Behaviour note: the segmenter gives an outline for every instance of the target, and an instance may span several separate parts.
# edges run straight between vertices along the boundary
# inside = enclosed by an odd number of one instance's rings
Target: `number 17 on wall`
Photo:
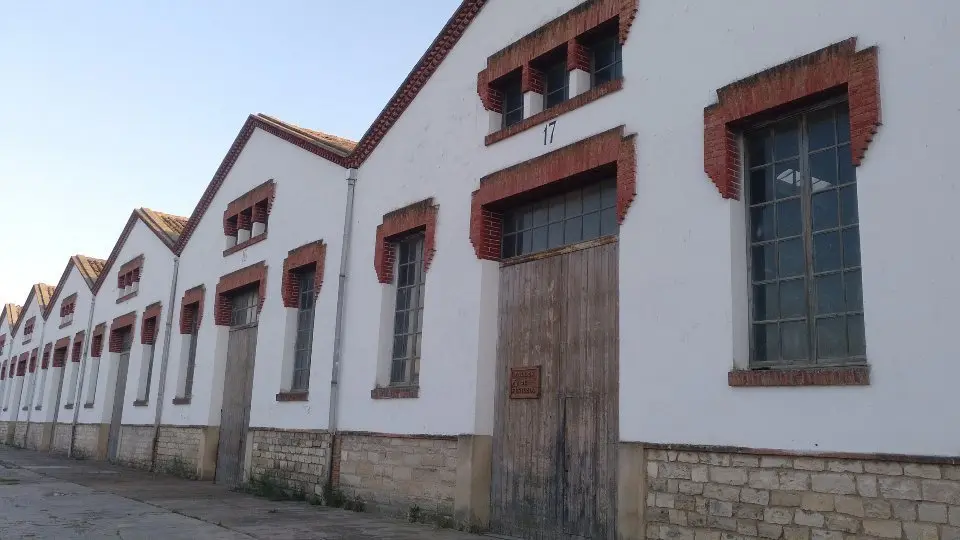
[[[557,122],[558,121],[554,120],[544,125],[543,131],[544,135],[544,145],[553,144],[554,134]]]

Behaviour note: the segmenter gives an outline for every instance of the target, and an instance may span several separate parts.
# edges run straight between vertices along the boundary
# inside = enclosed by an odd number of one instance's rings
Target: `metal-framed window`
[[[199,321],[200,315],[198,302],[187,306],[189,325],[188,331],[189,341],[189,345],[184,388],[183,397],[191,397],[196,363],[196,357],[199,329]]]
[[[259,305],[259,297],[257,288],[252,288],[232,295],[230,304],[231,306],[231,313],[230,326],[236,327],[255,323],[258,321]]]
[[[394,327],[390,383],[394,385],[417,385],[419,381],[425,274],[423,264],[424,234],[418,233],[399,240],[395,245],[397,273],[396,282],[396,303],[394,313]]]
[[[616,211],[616,180],[610,178],[505,211],[503,219],[502,257],[507,258],[534,253],[610,235],[615,235],[618,231]]]
[[[590,46],[591,56],[592,86],[598,86],[609,81],[622,78],[622,48],[617,34],[598,40]]]
[[[866,362],[856,175],[851,159],[848,107],[845,101],[831,100],[789,116],[757,126],[744,134],[748,217],[751,311],[751,364],[756,365],[831,365]]]
[[[299,285],[296,335],[294,351],[294,358],[292,390],[305,390],[309,388],[309,383],[315,312],[315,301],[316,297],[315,280],[316,274],[315,267],[311,267],[297,272],[295,276]]]
[[[503,95],[503,127],[505,128],[518,123],[523,120],[523,95],[521,85],[521,79],[519,73],[507,76],[500,87]]]
[[[546,66],[544,70],[544,110],[564,102],[568,97],[568,88],[569,76],[566,64],[566,58],[560,58],[551,64]]]

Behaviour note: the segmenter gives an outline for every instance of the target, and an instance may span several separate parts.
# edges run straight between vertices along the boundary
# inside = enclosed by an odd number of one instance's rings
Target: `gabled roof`
[[[23,304],[21,310],[21,314],[28,309],[32,301],[36,299],[42,315],[50,301],[55,289],[53,286],[42,283],[37,283],[32,286],[26,300]],[[13,326],[11,334],[14,335],[18,332],[20,325],[25,319],[18,316],[16,323]]]
[[[185,217],[169,214],[145,208],[139,208],[133,210],[109,257],[104,263],[100,272],[92,287],[92,293],[96,295],[117,258],[138,219],[142,221],[163,243],[166,247],[172,251],[180,238],[188,221]]]
[[[22,309],[20,305],[9,303],[4,305],[0,311],[0,325],[4,320],[8,320],[8,324],[11,328],[16,325],[17,322]]]
[[[103,270],[106,263],[105,260],[79,255],[74,255],[70,257],[52,296],[43,313],[43,318],[47,319],[61,294],[72,268],[76,267],[78,271],[83,278],[88,287],[92,290],[94,284]]]
[[[357,143],[338,137],[296,126],[262,114],[249,116],[220,165],[193,212],[175,248],[175,253],[180,254],[202,218],[255,128],[259,128],[345,168],[357,168],[365,161],[423,88],[488,0],[463,0],[460,5],[368,129]]]

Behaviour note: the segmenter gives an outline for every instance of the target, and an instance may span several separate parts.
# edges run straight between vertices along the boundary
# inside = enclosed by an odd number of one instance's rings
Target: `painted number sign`
[[[511,368],[509,380],[510,387],[509,394],[510,399],[538,399],[540,396],[540,382],[541,366],[533,366],[535,367]]]

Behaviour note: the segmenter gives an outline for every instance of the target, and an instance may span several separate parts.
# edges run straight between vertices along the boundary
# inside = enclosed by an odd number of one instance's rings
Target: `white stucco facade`
[[[13,340],[10,344],[10,360],[14,361],[24,354],[37,350],[37,363],[36,368],[32,374],[29,368],[29,354],[24,376],[14,377],[11,392],[5,398],[6,411],[2,411],[2,420],[22,422],[31,421],[34,411],[31,402],[31,397],[36,394],[35,384],[40,375],[40,357],[44,338],[45,322],[43,318],[43,308],[38,301],[37,296],[31,292],[27,302],[24,306],[15,329],[16,333],[7,338]],[[24,344],[25,326],[30,319],[34,319],[33,336]]]
[[[344,169],[257,127],[253,132],[182,252],[176,294],[178,318],[184,291],[202,285],[205,289],[202,320],[198,336],[192,397],[189,404],[170,404],[185,377],[189,337],[176,331],[172,336],[167,384],[169,398],[164,405],[162,424],[170,425],[217,426],[220,422],[229,328],[213,324],[217,285],[221,277],[262,261],[267,266],[265,296],[259,317],[250,422],[251,427],[263,426],[290,429],[323,429],[327,425],[337,288],[347,184]],[[307,401],[279,402],[276,397],[279,392],[290,390],[291,380],[284,365],[292,361],[296,309],[284,307],[281,295],[283,263],[289,251],[317,240],[325,242],[324,280],[316,302],[309,393]],[[222,253],[224,243],[223,213],[228,203],[269,180],[275,181],[275,195],[266,230],[268,238],[224,257]]]
[[[90,356],[91,340],[87,340],[86,360],[83,365],[85,370],[79,407],[78,424],[106,424],[111,422],[117,379],[118,353],[111,353],[109,345],[111,324],[116,318],[135,312],[135,319],[123,402],[122,423],[126,425],[151,425],[155,422],[157,383],[168,318],[170,293],[174,272],[174,256],[170,248],[140,219],[136,219],[128,235],[121,245],[113,264],[105,268],[102,283],[95,297],[91,331],[99,324],[105,324],[102,352],[99,362]],[[143,261],[137,294],[119,303],[118,274],[120,266],[142,255]],[[161,312],[154,346],[140,343],[144,309],[157,302],[161,302]],[[148,367],[151,346],[156,348],[153,359],[152,379],[145,404],[134,405],[142,385],[141,376]],[[96,385],[91,387],[92,374],[96,376]]]
[[[0,421],[7,421],[7,411],[2,410],[7,408],[7,401],[14,391],[16,384],[16,377],[7,376],[8,367],[11,362],[11,358],[13,347],[13,341],[15,338],[12,333],[13,327],[10,323],[9,317],[5,313],[0,322],[0,335],[6,336],[2,351],[0,351],[0,368],[2,368],[5,375],[4,379],[0,383],[0,388],[2,388],[2,393],[0,393]]]

